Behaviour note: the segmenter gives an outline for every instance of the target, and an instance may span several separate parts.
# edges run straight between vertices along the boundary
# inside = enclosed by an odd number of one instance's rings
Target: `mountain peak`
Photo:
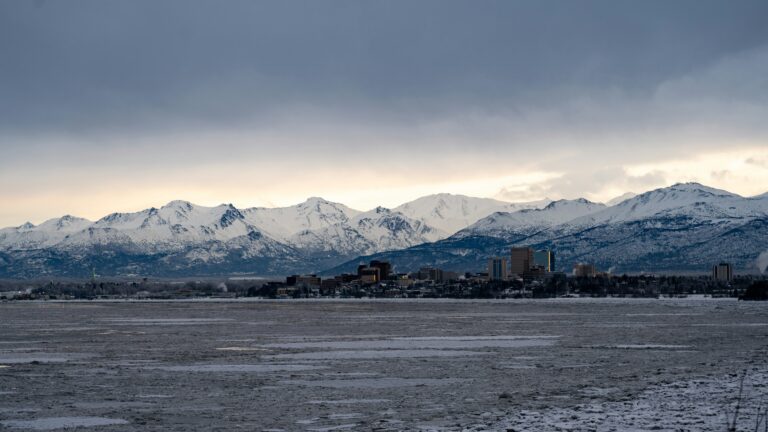
[[[163,208],[185,209],[190,209],[194,206],[191,202],[183,200],[172,200],[162,207]]]
[[[634,221],[646,218],[676,215],[690,218],[715,219],[738,219],[742,217],[765,213],[758,205],[745,205],[746,199],[738,195],[722,190],[703,185],[697,182],[677,183],[670,186],[652,190],[622,201],[599,212],[573,222],[578,225]]]
[[[309,205],[321,203],[322,204],[327,204],[331,203],[327,200],[321,197],[320,197],[313,196],[306,199],[303,204],[311,204]]]
[[[588,200],[584,198],[571,199],[573,200],[566,199],[562,199],[554,201],[545,206],[543,210],[550,210],[561,207],[571,205],[592,205],[603,206],[602,204],[598,204]]]
[[[723,190],[707,186],[697,182],[687,182],[685,183],[676,183],[669,187],[657,189],[650,192],[662,191],[666,190],[673,191],[700,193],[721,196],[737,196],[739,195]]]
[[[78,227],[82,227],[87,224],[91,223],[89,220],[67,214],[55,220],[55,225],[57,229],[64,229],[72,227],[76,228]]]

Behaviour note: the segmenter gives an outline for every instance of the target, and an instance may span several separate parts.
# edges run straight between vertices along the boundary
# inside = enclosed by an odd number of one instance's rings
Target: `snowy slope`
[[[498,212],[480,220],[457,234],[460,238],[470,235],[498,236],[503,237],[511,233],[530,233],[566,223],[574,219],[600,211],[606,208],[605,204],[595,203],[581,198],[574,200],[561,200],[555,201],[541,209],[527,209],[514,212]]]
[[[596,213],[585,216],[571,222],[575,226],[592,226],[610,223],[626,222],[660,216],[668,217],[677,216],[690,217],[695,219],[706,220],[726,221],[735,219],[739,220],[763,216],[768,213],[768,200],[757,198],[745,198],[729,192],[709,187],[696,183],[680,183],[672,186],[658,189],[647,192]]]
[[[539,201],[523,203],[510,203],[487,198],[479,198],[443,193],[422,197],[392,209],[411,218],[419,220],[431,227],[444,232],[446,237],[462,229],[495,212],[509,212],[523,209],[540,208],[552,202],[547,199]]]
[[[738,271],[757,271],[755,260],[768,244],[768,200],[766,194],[749,198],[693,183],[676,185],[647,192],[610,207],[587,204],[585,200],[553,203],[549,209],[493,214],[447,239],[402,250],[375,254],[364,258],[389,260],[398,267],[411,268],[434,266],[457,271],[482,271],[490,256],[506,255],[510,247],[515,245],[554,250],[557,255],[558,268],[569,272],[575,262],[592,262],[602,269],[613,268],[616,272],[659,271],[675,272],[682,271],[707,272],[713,263],[724,261],[732,263]],[[356,263],[358,258],[333,269],[346,270]],[[577,211],[557,211],[559,207]],[[576,208],[585,211],[581,216]]]
[[[226,241],[260,231],[248,223],[238,209],[230,204],[224,204],[214,207],[199,206],[185,201],[173,201],[158,209],[153,208],[131,213],[113,213],[97,221],[86,229],[70,235],[62,241],[61,246],[68,247],[86,246],[90,244],[107,244],[111,241],[123,243],[129,242],[140,247],[144,246],[152,250],[162,249],[164,247],[176,248],[198,243],[212,241]]]
[[[30,223],[26,223],[18,227],[7,228],[0,230],[0,250],[29,249],[34,249],[46,247],[50,247],[62,241],[66,236],[84,230],[93,223],[89,220],[68,215],[59,218],[51,219],[44,222],[37,226]]]
[[[297,248],[312,251],[335,251],[346,255],[351,254],[366,254],[389,250],[406,248],[414,245],[438,240],[444,237],[443,233],[428,226],[421,221],[410,218],[401,213],[381,207],[359,214],[347,221],[342,222],[317,230],[307,230],[292,236],[288,243]]]
[[[633,198],[638,195],[637,194],[632,192],[627,192],[619,196],[613,198],[605,203],[608,207],[610,207],[618,204],[629,199]]]
[[[284,241],[301,232],[322,229],[338,224],[347,222],[353,217],[361,213],[342,204],[330,202],[321,198],[313,197],[298,205],[279,208],[250,208],[242,211],[246,221],[250,224],[258,227],[264,232],[279,240]]]

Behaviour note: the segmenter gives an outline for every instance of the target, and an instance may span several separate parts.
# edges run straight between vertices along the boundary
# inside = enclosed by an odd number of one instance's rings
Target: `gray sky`
[[[746,195],[768,191],[768,1],[299,1],[2,1],[0,8],[0,226],[37,222],[69,212],[94,219],[114,210],[135,210],[179,198],[204,204],[287,205],[317,194],[362,209],[380,204],[391,206],[427,193],[450,192],[517,200],[583,196],[600,201],[629,190],[638,191],[691,179]]]

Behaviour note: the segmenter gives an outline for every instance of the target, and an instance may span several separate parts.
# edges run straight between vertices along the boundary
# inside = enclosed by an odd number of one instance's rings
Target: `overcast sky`
[[[546,197],[606,200],[627,191],[640,192],[682,181],[697,181],[748,196],[768,191],[768,5],[767,1],[360,1],[108,1],[0,1],[0,227],[70,214],[96,219],[112,211],[133,211],[181,198],[208,206],[230,201],[239,207],[289,205],[317,195],[364,210],[378,205],[393,206],[425,194],[447,192],[520,201]]]

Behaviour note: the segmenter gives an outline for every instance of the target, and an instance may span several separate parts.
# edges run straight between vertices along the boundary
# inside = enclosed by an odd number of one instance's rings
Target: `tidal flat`
[[[748,429],[763,395],[768,401],[768,304],[722,299],[577,299],[480,301],[402,300],[91,302],[0,302],[0,430],[58,430],[75,427],[86,431],[373,430],[725,430],[726,415],[733,413],[740,383],[744,381],[740,420]]]

